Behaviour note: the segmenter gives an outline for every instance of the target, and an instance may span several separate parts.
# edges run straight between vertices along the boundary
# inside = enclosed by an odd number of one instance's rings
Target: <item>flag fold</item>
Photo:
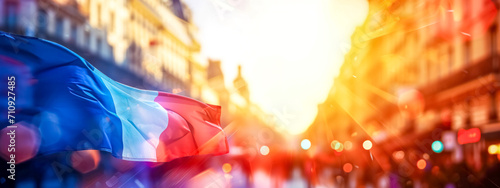
[[[186,97],[169,93],[137,89],[117,82],[106,76],[77,54],[58,44],[42,39],[16,35],[0,32],[0,64],[3,93],[7,93],[7,77],[15,76],[16,114],[17,122],[24,121],[28,122],[38,129],[41,139],[37,154],[47,154],[56,152],[94,149],[109,152],[115,157],[127,160],[140,161],[166,162],[181,157],[205,154],[224,154],[228,152],[227,140],[220,124],[221,108]],[[8,104],[1,104],[1,114],[7,114]],[[6,117],[1,117],[0,121],[8,125]],[[7,101],[5,94],[0,99]]]

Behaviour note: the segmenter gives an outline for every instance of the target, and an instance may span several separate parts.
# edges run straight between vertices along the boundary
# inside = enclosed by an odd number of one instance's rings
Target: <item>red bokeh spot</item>
[[[9,161],[12,159],[10,154],[13,154],[15,163],[18,164],[28,160],[34,157],[37,153],[39,148],[40,142],[40,137],[38,131],[28,124],[23,122],[21,122],[5,128],[0,131],[0,140],[1,142],[0,155],[4,160]]]
[[[348,163],[347,163],[343,165],[343,168],[344,172],[348,173],[352,171],[353,167],[352,164]]]
[[[87,173],[97,168],[100,161],[100,155],[99,151],[95,150],[82,150],[80,151],[76,151],[71,154],[71,163],[74,169],[75,169],[81,173]]]

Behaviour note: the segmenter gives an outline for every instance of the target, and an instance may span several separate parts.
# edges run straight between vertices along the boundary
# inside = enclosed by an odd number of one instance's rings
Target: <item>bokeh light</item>
[[[342,152],[344,148],[343,144],[340,142],[336,140],[335,140],[331,142],[331,148],[338,152]]]
[[[269,147],[264,145],[265,146],[261,146],[260,150],[260,154],[265,156],[269,154],[270,150]]]
[[[336,147],[335,151],[340,152],[342,152],[344,148],[344,147],[342,143],[338,143]]]
[[[82,174],[84,174],[94,170],[98,167],[100,160],[100,154],[98,150],[83,150],[79,151],[76,151],[71,154],[71,161],[72,167]]]
[[[443,144],[442,142],[437,140],[438,141],[434,141],[431,146],[433,151],[437,153],[441,153],[442,152],[444,147],[443,148]]]
[[[397,151],[393,153],[393,155],[394,159],[399,160],[403,159],[405,155],[404,151]]]
[[[231,172],[232,168],[231,164],[227,163],[224,163],[222,166],[222,170],[226,173],[227,173]]]
[[[372,147],[372,142],[369,140],[367,140],[363,142],[363,148],[366,150],[370,150]]]
[[[104,111],[96,110],[82,115],[96,116],[97,120],[88,122],[90,126],[99,126],[98,135],[75,131],[74,139],[84,145],[114,146],[82,151],[65,151],[35,158],[39,148],[50,148],[64,141],[65,133],[61,127],[66,117],[54,113],[61,109],[30,108],[29,104],[38,104],[36,88],[43,88],[47,82],[36,75],[18,79],[18,85],[26,81],[35,86],[33,91],[23,92],[17,87],[17,119],[31,122],[17,128],[16,145],[16,163],[28,161],[16,166],[19,179],[15,185],[51,186],[61,182],[66,187],[233,187],[453,187],[482,184],[486,187],[499,184],[500,144],[497,139],[500,118],[489,116],[498,95],[494,77],[500,75],[489,60],[497,58],[500,29],[496,24],[476,24],[485,22],[498,23],[499,19],[493,0],[483,0],[473,3],[466,0],[408,3],[404,1],[377,1],[355,0],[361,3],[320,1],[298,3],[285,1],[205,1],[185,0],[194,5],[185,11],[173,5],[186,6],[176,1],[142,1],[131,4],[87,3],[91,0],[47,0],[60,6],[44,6],[36,1],[26,8],[20,3],[3,2],[7,22],[0,24],[6,30],[12,22],[16,31],[39,37],[49,34],[50,38],[83,52],[91,64],[96,60],[110,60],[96,63],[96,67],[117,80],[140,88],[169,91],[221,106],[220,121],[227,139],[219,143],[227,147],[203,144],[196,140],[191,143],[192,136],[203,132],[189,129],[181,130],[184,136],[174,141],[183,145],[172,149],[181,151],[197,147],[206,151],[210,149],[228,149],[230,153],[185,157],[167,162],[146,162],[132,161],[115,153],[115,140],[131,143],[116,128],[115,120]],[[457,134],[458,129],[483,124],[482,120],[488,120],[488,126],[480,143],[464,145]],[[142,143],[162,156],[164,140],[146,132]],[[23,13],[37,16],[34,24],[23,24]],[[8,144],[5,131],[0,129],[0,142]],[[66,12],[76,8],[75,14],[52,14],[60,9]],[[0,155],[7,160],[5,148],[0,148]],[[163,135],[178,134],[170,128]],[[78,116],[81,109],[76,109],[69,115]],[[470,85],[477,86],[477,92],[470,92]],[[202,134],[210,143],[214,143],[206,134]],[[0,178],[0,184],[4,185],[5,178]],[[235,69],[240,63],[244,69]],[[407,59],[413,60],[400,66]],[[23,97],[32,99],[23,102]]]
[[[352,171],[353,167],[351,163],[345,163],[343,166],[343,168],[344,172],[348,173]]]
[[[19,164],[32,158],[36,155],[40,146],[40,136],[37,130],[32,126],[23,122],[15,124],[18,128],[7,128],[9,127],[3,128],[0,132],[0,143],[4,143],[0,149],[0,155],[4,160],[8,161],[11,159],[10,156],[11,152],[8,151],[9,148],[15,148],[15,164]],[[15,138],[11,139],[9,135],[10,131],[15,131]],[[14,144],[14,147],[8,147],[9,144]]]
[[[345,141],[344,144],[344,149],[347,150],[351,150],[353,147],[353,145],[351,141]]]
[[[425,160],[424,159],[420,159],[417,163],[417,167],[422,170],[423,169],[427,166],[427,164]]]
[[[339,141],[335,140],[334,139],[331,143],[331,147],[334,151],[335,150],[338,148]]]
[[[310,148],[311,147],[311,143],[308,139],[304,139],[301,141],[301,145],[302,149],[306,150]]]
[[[488,153],[494,155],[492,154],[497,154],[498,152],[498,145],[490,145],[488,148]]]
[[[430,159],[430,155],[426,153],[425,154],[424,152],[423,157],[425,160],[429,160]]]

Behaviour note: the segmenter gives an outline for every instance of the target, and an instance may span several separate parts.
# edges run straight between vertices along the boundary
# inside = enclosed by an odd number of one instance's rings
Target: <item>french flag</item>
[[[140,161],[165,162],[178,158],[195,155],[210,154],[218,155],[228,153],[227,139],[220,125],[221,108],[179,95],[162,92],[137,89],[114,81],[102,73],[81,57],[70,50],[56,43],[42,39],[16,35],[0,32],[0,75],[2,80],[0,92],[5,94],[0,97],[0,101],[7,101],[7,77],[15,77],[16,122],[26,122],[37,128],[41,138],[38,148],[39,155],[65,151],[87,150],[92,149],[110,152],[115,157],[127,160]],[[7,102],[1,102],[1,114],[7,114]],[[2,115],[0,119],[4,128],[10,125],[7,118]]]

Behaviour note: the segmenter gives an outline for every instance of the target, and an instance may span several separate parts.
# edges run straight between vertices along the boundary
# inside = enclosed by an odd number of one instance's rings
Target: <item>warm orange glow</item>
[[[348,141],[345,141],[344,143],[344,147],[346,150],[350,150],[354,147],[353,146],[352,142]]]
[[[419,116],[422,112],[424,108],[425,102],[424,102],[422,94],[417,90],[413,89],[409,89],[402,92],[400,92],[398,99],[398,105],[401,112],[404,113],[410,117],[415,117]]]
[[[490,145],[488,148],[488,153],[494,155],[492,154],[497,154],[499,150],[498,145]]]
[[[252,102],[259,105],[266,111],[278,117],[278,123],[284,125],[286,131],[292,134],[299,134],[305,131],[312,123],[317,113],[317,104],[323,102],[328,94],[329,88],[333,83],[333,77],[338,74],[338,70],[342,64],[344,56],[351,46],[350,38],[355,27],[363,22],[368,12],[368,3],[362,0],[350,1],[339,6],[337,2],[314,0],[312,1],[288,1],[284,4],[279,1],[252,1],[234,10],[227,16],[238,15],[246,15],[237,18],[242,20],[228,21],[220,21],[220,15],[214,14],[212,10],[207,14],[201,15],[199,20],[200,34],[200,41],[203,47],[201,51],[209,57],[220,59],[223,63],[221,64],[226,80],[226,85],[232,87],[232,81],[237,74],[237,65],[243,65],[242,73],[248,83],[251,94]],[[196,3],[195,7],[208,7],[203,9],[213,9],[210,3]],[[286,70],[271,79],[267,76],[276,75],[274,70]],[[251,7],[259,7],[260,11],[252,11]],[[350,21],[344,20],[347,14]]]
[[[224,163],[222,166],[222,170],[226,173],[227,173],[231,172],[232,168],[231,164],[227,163]]]
[[[422,170],[423,169],[425,168],[427,164],[425,160],[424,159],[420,159],[417,163],[417,167]]]
[[[424,152],[423,157],[425,160],[429,160],[430,158],[429,154],[425,153]]]
[[[68,0],[53,0],[54,2],[60,5],[66,5],[71,2]]]
[[[72,167],[81,173],[87,173],[94,170],[98,167],[100,160],[100,155],[99,151],[95,150],[82,150],[80,151],[76,151],[71,154],[71,161]]]
[[[441,169],[437,166],[434,166],[431,170],[432,173],[434,174],[438,174],[440,170]]]
[[[397,160],[399,160],[403,159],[405,155],[404,151],[397,151],[393,153],[393,157]]]

